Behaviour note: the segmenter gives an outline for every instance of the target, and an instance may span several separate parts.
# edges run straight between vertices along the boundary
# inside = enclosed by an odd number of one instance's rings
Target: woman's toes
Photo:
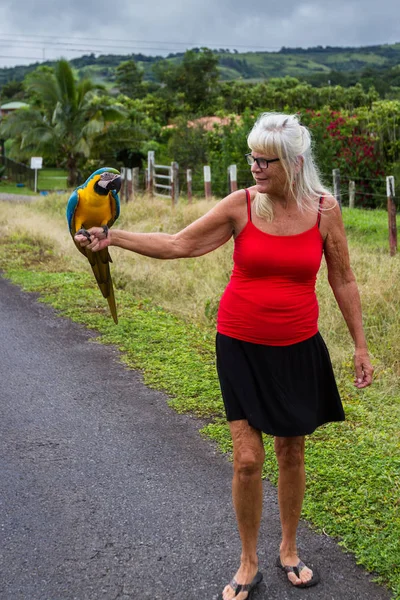
[[[290,582],[294,585],[297,585],[302,583],[302,580],[298,578],[294,572],[290,572],[289,574],[288,572],[288,578]]]
[[[306,567],[302,569],[300,573],[300,578],[302,583],[306,583],[311,580],[313,576],[313,571]]]
[[[231,600],[234,596],[234,592],[231,586],[229,585],[227,585],[224,589],[222,595],[223,600]]]

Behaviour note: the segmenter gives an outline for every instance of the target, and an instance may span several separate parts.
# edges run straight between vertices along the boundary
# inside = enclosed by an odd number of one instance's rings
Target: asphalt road
[[[0,193],[0,201],[12,202],[23,203],[30,203],[38,199],[39,196],[27,195],[21,195],[9,193]]]
[[[93,343],[94,334],[56,315],[49,307],[36,303],[34,295],[25,294],[0,277],[0,365],[1,387],[0,418],[0,600],[58,600],[171,599],[184,600],[215,599],[238,565],[239,547],[230,495],[231,464],[209,441],[199,437],[199,422],[192,417],[177,415],[167,406],[164,394],[145,388],[140,374],[123,366],[115,349]],[[371,578],[331,538],[313,533],[305,523],[301,525],[299,540],[302,558],[318,567],[323,581],[316,587],[306,590],[293,589],[274,565],[279,544],[278,510],[275,488],[264,482],[265,502],[259,548],[260,565],[265,581],[252,600],[306,598],[312,600],[387,600],[391,594],[371,582]]]

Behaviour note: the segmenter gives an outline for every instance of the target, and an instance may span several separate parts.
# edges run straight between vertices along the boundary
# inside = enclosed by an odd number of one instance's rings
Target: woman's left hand
[[[96,252],[105,248],[110,245],[110,232],[105,232],[103,227],[93,227],[88,230],[88,232],[90,235],[90,240],[84,235],[78,233],[74,236],[74,240],[82,247],[86,248],[94,252]]]
[[[372,382],[372,379],[374,370],[371,363],[367,349],[356,349],[354,354],[355,376],[356,374],[354,385],[359,389],[369,386]]]

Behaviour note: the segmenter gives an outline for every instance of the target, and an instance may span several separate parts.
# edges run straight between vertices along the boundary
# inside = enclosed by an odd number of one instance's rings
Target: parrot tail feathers
[[[107,300],[110,310],[112,316],[115,323],[116,324],[118,324],[118,321],[117,312],[114,293],[112,281],[110,281],[110,292],[107,298]]]
[[[117,325],[118,321],[114,292],[109,263],[112,262],[108,250],[106,249],[95,253],[88,251],[86,255],[90,263],[99,288],[102,293],[103,297],[107,300],[113,320]]]

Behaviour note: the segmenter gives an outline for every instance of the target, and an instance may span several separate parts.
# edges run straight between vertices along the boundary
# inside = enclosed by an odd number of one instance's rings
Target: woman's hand
[[[79,233],[74,236],[74,240],[82,247],[84,247],[94,252],[96,252],[105,248],[110,245],[110,232],[106,233],[102,227],[94,227],[87,230],[90,235],[90,240],[84,235]]]
[[[370,361],[369,355],[367,349],[356,349],[354,354],[355,376],[356,374],[354,385],[359,389],[369,386],[372,382],[372,378],[374,370]]]

